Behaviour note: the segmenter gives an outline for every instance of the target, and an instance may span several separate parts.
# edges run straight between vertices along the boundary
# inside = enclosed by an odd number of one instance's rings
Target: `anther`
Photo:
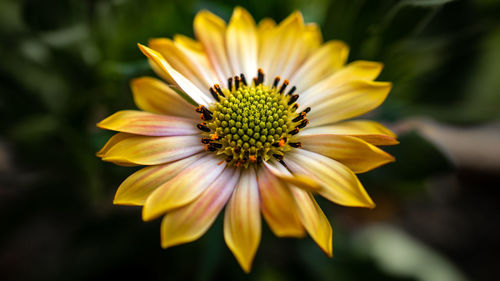
[[[214,87],[218,94],[222,96],[222,97],[226,97],[225,96],[220,87],[218,84],[214,84]]]
[[[284,155],[274,154],[273,155],[274,157],[280,161],[282,161],[284,157],[282,156]]]
[[[287,94],[289,96],[291,96],[296,90],[296,86],[293,86]]]
[[[299,95],[295,94],[291,96],[289,102],[288,100],[288,105],[290,105],[295,102],[296,102],[299,97]]]
[[[209,90],[211,94],[217,102],[220,102],[220,99],[218,95],[215,90],[211,87]]]
[[[285,145],[287,141],[287,138],[286,137],[282,137],[279,142],[279,145],[280,147]]]
[[[292,112],[294,112],[298,109],[299,105],[296,103],[294,104],[293,104],[292,108]]]
[[[199,113],[203,113],[211,115],[214,114],[204,106],[202,105],[200,105],[194,110]]]
[[[255,163],[257,161],[257,157],[255,155],[251,155],[249,156],[249,160],[251,163]]]
[[[234,79],[235,85],[235,89],[238,90],[240,86],[240,78],[239,76],[235,76]]]
[[[302,120],[306,117],[307,113],[303,112],[301,112],[298,116],[293,119],[292,118],[292,122],[298,122]]]
[[[208,145],[210,145],[218,149],[221,148],[222,148],[222,144],[218,143],[211,143]]]
[[[210,129],[207,127],[205,122],[201,122],[203,123],[197,124],[197,128],[201,130],[202,131],[206,132],[210,132]]]
[[[259,82],[257,77],[254,77],[253,80],[254,85],[257,86],[259,85]]]
[[[295,127],[297,128],[295,128],[291,131],[288,132],[288,134],[293,135],[297,135],[295,134],[299,133],[299,128]]]
[[[204,144],[208,144],[212,141],[208,138],[204,138],[204,136],[201,140],[202,143]]]
[[[226,156],[226,162],[231,162],[233,158],[232,154],[231,156],[230,154],[227,158]]]
[[[247,86],[247,82],[245,77],[243,73],[240,74],[241,82],[246,86]]]
[[[222,137],[218,136],[217,132],[216,131],[212,136],[211,134],[211,140],[218,140]]]
[[[311,107],[307,107],[307,108],[302,111],[302,112],[307,113],[309,113],[311,111]]]
[[[304,128],[309,123],[308,119],[304,119],[300,124],[295,127],[300,129]]]
[[[278,76],[276,77],[275,77],[272,88],[277,88],[278,84],[280,80],[280,77]]]
[[[291,142],[288,144],[292,147],[296,148],[300,148],[302,147],[302,143],[300,142]]]
[[[233,80],[231,76],[229,79],[228,77],[228,87],[229,91],[232,91],[232,88]]]
[[[262,84],[264,80],[264,73],[262,69],[260,67],[258,70],[258,84],[255,85],[257,85]]]
[[[279,91],[279,92],[281,95],[289,84],[289,81],[286,79],[285,79]]]

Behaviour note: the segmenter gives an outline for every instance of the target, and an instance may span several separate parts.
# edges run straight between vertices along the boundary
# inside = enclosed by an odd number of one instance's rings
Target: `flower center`
[[[234,87],[232,78],[228,78],[228,88],[223,90],[217,84],[209,90],[217,102],[207,108],[201,104],[196,110],[204,121],[197,126],[202,132],[201,142],[205,145],[205,149],[223,157],[232,166],[244,166],[248,168],[248,164],[266,161],[273,157],[281,161],[285,153],[293,147],[301,147],[300,142],[295,142],[295,135],[309,122],[305,118],[309,108],[298,114],[294,113],[299,106],[295,103],[299,96],[293,94],[295,86],[286,95],[284,92],[289,83],[286,79],[278,89],[280,77],[276,77],[272,86],[263,85],[263,73],[259,68],[259,74],[253,81],[253,85],[248,85],[243,74],[234,77]]]

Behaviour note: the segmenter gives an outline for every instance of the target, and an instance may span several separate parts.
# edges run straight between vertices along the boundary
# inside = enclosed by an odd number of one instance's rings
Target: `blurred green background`
[[[0,0],[0,280],[240,280],[427,280],[432,281],[493,280],[500,253],[499,199],[500,195],[500,0],[457,1],[443,0],[303,0],[282,1],[114,0]],[[128,85],[130,78],[153,74],[136,45],[154,37],[170,37],[177,33],[193,36],[192,21],[197,11],[206,8],[228,20],[235,5],[243,5],[259,20],[269,16],[279,21],[295,10],[301,10],[307,22],[316,22],[321,26],[325,40],[340,39],[351,45],[350,61],[360,59],[382,61],[386,66],[379,80],[393,81],[394,87],[387,101],[369,117],[389,124],[400,136],[401,145],[386,149],[397,157],[397,162],[359,176],[377,204],[374,210],[346,208],[320,201],[334,228],[334,259],[328,259],[309,239],[277,239],[265,225],[262,240],[251,275],[244,274],[223,242],[220,217],[203,239],[163,251],[160,246],[159,221],[142,223],[140,208],[112,206],[114,193],[120,182],[136,169],[101,162],[94,154],[112,134],[94,127],[97,122],[117,110],[135,108]]]

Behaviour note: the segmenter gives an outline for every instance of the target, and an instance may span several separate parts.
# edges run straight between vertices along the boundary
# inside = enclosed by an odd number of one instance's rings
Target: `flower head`
[[[172,39],[151,39],[149,47],[138,45],[154,69],[167,83],[148,77],[134,79],[131,84],[136,104],[143,111],[125,110],[116,113],[97,124],[101,128],[118,131],[98,153],[103,160],[126,166],[147,165],[128,177],[119,187],[114,200],[115,204],[143,206],[143,219],[147,221],[163,216],[161,227],[161,245],[165,248],[195,240],[204,234],[224,207],[224,236],[226,243],[244,270],[249,271],[261,237],[261,214],[277,237],[303,237],[307,232],[328,256],[332,255],[332,230],[328,220],[314,199],[314,193],[340,205],[373,208],[374,204],[355,175],[395,160],[375,145],[396,145],[395,135],[379,123],[365,120],[343,121],[371,111],[383,102],[391,88],[389,82],[373,82],[383,68],[379,62],[357,61],[345,65],[349,48],[341,41],[322,42],[321,33],[315,24],[304,24],[301,13],[295,12],[278,25],[270,19],[264,19],[257,26],[248,11],[238,7],[234,11],[229,24],[207,11],[199,12],[194,21],[196,40],[180,35]]]

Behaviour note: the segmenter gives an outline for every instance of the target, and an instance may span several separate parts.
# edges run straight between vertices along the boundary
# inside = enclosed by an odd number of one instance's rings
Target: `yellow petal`
[[[99,128],[123,132],[142,135],[153,136],[170,136],[191,135],[198,134],[199,132],[196,127],[196,122],[193,120],[180,117],[176,117],[164,115],[160,115],[146,112],[131,110],[124,110],[115,113],[97,124]]]
[[[194,30],[196,37],[202,44],[209,60],[221,83],[225,82],[227,78],[233,76],[233,72],[230,66],[226,51],[225,43],[226,25],[224,21],[215,15],[206,10],[202,10],[196,15],[194,21]]]
[[[259,169],[258,182],[261,201],[261,207],[262,213],[269,226],[275,235],[279,237],[302,237],[306,234],[301,224],[294,200],[288,187],[275,176],[266,169]]]
[[[301,93],[301,99],[303,103],[311,104],[322,99],[324,95],[328,95],[332,90],[353,81],[373,81],[380,73],[383,67],[383,64],[378,62],[364,61],[355,61],[335,72],[320,82],[309,88]]]
[[[370,144],[358,138],[350,136],[330,134],[313,134],[315,135],[300,136],[300,140],[303,149],[315,152],[336,160],[347,166],[356,173],[362,173],[376,168],[387,163],[394,161],[394,157],[373,145]]]
[[[154,64],[159,69],[163,71],[165,75],[167,75],[190,97],[198,104],[209,104],[215,100],[211,97],[208,91],[204,92],[194,85],[192,82],[177,71],[165,60],[161,54],[154,50],[140,44],[138,44],[140,49]]]
[[[293,75],[290,80],[292,85],[295,85],[299,90],[303,91],[340,69],[346,62],[349,51],[348,45],[341,41],[329,41],[320,48],[311,54],[307,59]]]
[[[322,196],[335,203],[346,206],[373,208],[375,205],[359,181],[356,175],[348,168],[342,164],[334,160],[316,153],[302,149],[287,153],[286,163],[293,173],[304,174],[312,177],[323,186],[319,192]]]
[[[257,59],[258,43],[257,30],[253,18],[246,10],[241,7],[236,7],[229,23],[226,34],[226,44],[229,60],[232,67],[233,73],[237,74],[244,73],[248,80],[257,75]]]
[[[396,135],[387,128],[378,122],[367,120],[351,120],[333,124],[331,125],[304,129],[301,133],[302,136],[307,135],[312,135],[324,133],[328,134],[347,135],[354,136],[374,145],[394,145],[399,143],[396,139]]]
[[[239,170],[229,168],[224,170],[220,176],[196,199],[187,205],[173,210],[166,215],[162,221],[161,229],[162,247],[165,248],[193,241],[200,237],[210,228],[217,216],[228,200],[232,193],[235,186],[239,179]]]
[[[243,171],[240,179],[226,208],[224,220],[224,238],[227,245],[234,255],[245,272],[250,272],[251,266],[261,238],[261,222],[259,206],[259,194],[255,171],[251,167]]]
[[[113,203],[120,205],[136,205],[143,206],[148,196],[157,188],[175,176],[188,166],[201,157],[201,153],[187,158],[167,164],[151,166],[144,168],[130,175],[119,187],[115,195]]]
[[[224,81],[221,82],[217,77],[215,71],[210,63],[201,43],[190,38],[182,35],[175,35],[174,40],[175,46],[185,54],[185,56],[189,57],[192,63],[198,74],[210,87],[217,83],[224,83]]]
[[[326,94],[311,104],[307,99],[305,103],[312,108],[311,112],[307,114],[310,121],[309,128],[329,124],[354,117],[361,115],[370,111],[379,106],[386,98],[392,86],[391,82],[379,82],[353,81],[331,90],[328,94]]]
[[[314,179],[308,176],[302,174],[292,175],[279,163],[274,160],[271,160],[263,163],[268,170],[276,177],[285,182],[304,189],[310,191],[318,191],[321,189],[321,185],[317,183]]]
[[[320,28],[319,27],[316,23],[309,23],[305,25],[305,33],[306,41],[310,47],[311,51],[313,51],[320,47],[323,41],[323,39]]]
[[[199,116],[194,113],[195,107],[182,98],[179,94],[170,88],[163,82],[155,78],[149,77],[142,77],[131,80],[131,87],[135,102],[138,108],[150,112],[160,114],[176,116],[188,118],[194,118],[195,120],[199,120]]]
[[[209,153],[208,155],[198,160],[176,176],[156,189],[147,199],[144,205],[142,215],[144,221],[148,221],[154,219],[171,210],[185,205],[196,199],[221,173],[226,164],[219,165],[220,159]]]
[[[200,89],[209,89],[212,85],[207,82],[203,77],[198,70],[198,66],[181,50],[176,46],[172,40],[165,38],[157,38],[149,41],[148,46],[149,44],[150,48],[160,53],[167,62],[177,71],[189,80]]]
[[[107,142],[96,154],[96,156],[102,158],[107,152],[111,148],[116,144],[121,141],[123,140],[131,137],[134,136],[134,135],[126,133],[118,133],[114,135],[107,141]]]
[[[165,163],[181,159],[192,155],[202,151],[203,147],[198,136],[185,136],[163,137],[142,136],[134,135],[120,140],[115,143],[104,152],[102,154],[102,160],[117,163],[125,163],[143,165],[153,165]]]
[[[295,200],[299,213],[299,217],[303,225],[311,237],[318,245],[327,256],[331,257],[333,256],[332,247],[332,229],[330,223],[317,203],[311,193],[298,188],[292,187],[291,191]]]

